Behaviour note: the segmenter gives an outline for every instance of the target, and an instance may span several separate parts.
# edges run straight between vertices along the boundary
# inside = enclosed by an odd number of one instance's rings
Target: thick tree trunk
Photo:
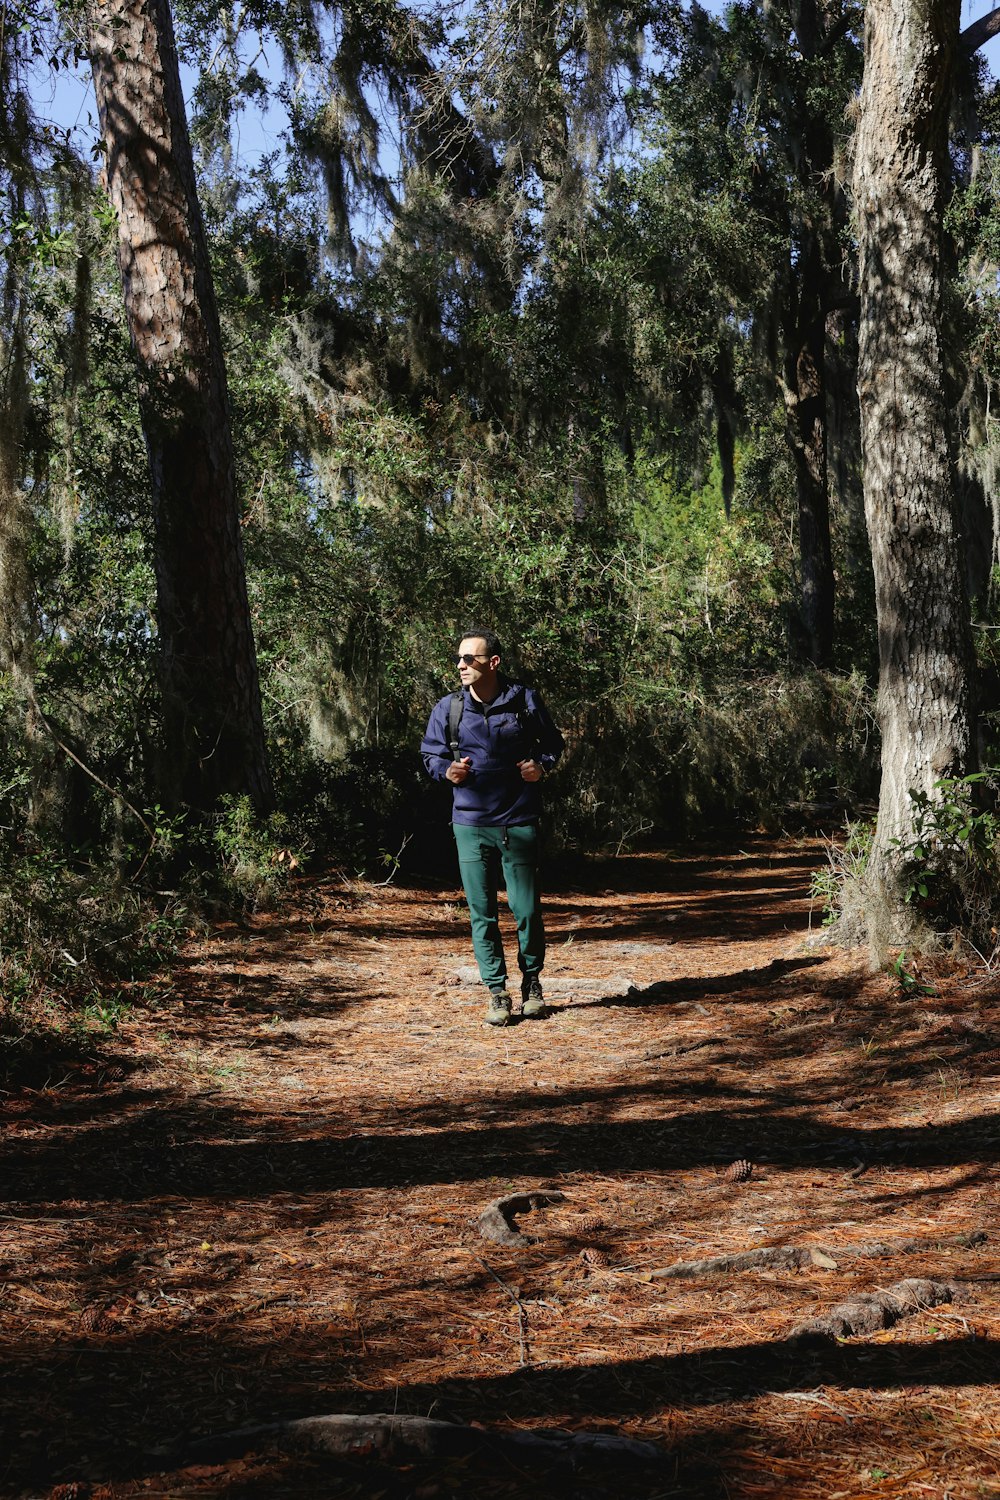
[[[861,315],[859,365],[865,504],[875,579],[880,658],[879,711],[882,734],[882,777],[873,875],[902,925],[891,873],[900,856],[893,840],[913,841],[912,789],[932,794],[937,779],[969,771],[974,742],[970,687],[972,660],[971,633],[955,507],[955,466],[941,331],[943,319],[943,199],[948,176],[948,116],[959,21],[959,0],[869,0],[866,18],[866,62],[856,147],[855,196],[860,248]]]
[[[139,365],[141,417],[150,463],[155,537],[159,641],[165,721],[165,791],[197,808],[208,809],[222,792],[248,793],[259,808],[269,805],[272,794],[264,742],[256,658],[246,587],[227,392],[218,319],[181,90],[169,0],[89,0],[90,53],[106,158],[108,191],[119,220],[118,255],[130,335]]]

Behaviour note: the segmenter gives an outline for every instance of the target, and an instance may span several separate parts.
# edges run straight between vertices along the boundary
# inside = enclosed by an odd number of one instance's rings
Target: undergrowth
[[[912,831],[906,839],[894,838],[876,869],[873,860],[876,831],[875,823],[848,824],[845,840],[828,844],[828,864],[813,876],[811,895],[834,939],[847,946],[869,945],[877,962],[898,971],[903,947],[913,953],[936,951],[949,944],[970,948],[990,967],[1000,951],[1000,817],[996,810],[1000,771],[991,769],[958,778],[940,778],[929,793],[911,789]]]
[[[162,975],[176,959],[180,946],[207,915],[244,913],[277,903],[305,855],[286,841],[287,820],[258,818],[246,798],[224,799],[215,817],[194,827],[182,816],[168,817],[159,806],[147,810],[147,822],[154,835],[151,845],[129,844],[71,860],[58,843],[24,831],[7,842],[0,886],[0,1081],[17,1075],[43,1055],[87,1050],[113,1034],[135,1006],[165,1003],[169,990]]]
[[[153,977],[173,959],[190,926],[190,910],[176,894],[165,896],[138,889],[113,865],[72,863],[45,843],[22,841],[8,856],[0,889],[0,1081],[17,1074],[28,1060],[54,1046],[84,1048],[115,1030],[134,1004],[153,995]]]

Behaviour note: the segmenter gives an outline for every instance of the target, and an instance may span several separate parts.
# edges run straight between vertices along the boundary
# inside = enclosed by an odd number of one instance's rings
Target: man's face
[[[479,637],[464,638],[459,645],[457,655],[459,663],[458,669],[462,686],[470,688],[477,697],[488,699],[495,694],[500,657],[496,655],[490,656],[484,639]],[[463,659],[469,655],[475,659],[469,664]]]

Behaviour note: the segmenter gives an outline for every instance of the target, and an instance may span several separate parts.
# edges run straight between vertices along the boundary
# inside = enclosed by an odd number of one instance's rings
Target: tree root
[[[889,1258],[901,1254],[918,1253],[934,1249],[973,1248],[988,1241],[989,1235],[984,1229],[959,1234],[929,1238],[878,1241],[850,1248],[843,1253],[842,1259],[851,1256],[862,1258]]]
[[[276,1447],[284,1450],[311,1449],[342,1456],[374,1458],[391,1463],[411,1460],[415,1457],[448,1458],[486,1452],[522,1459],[536,1458],[571,1467],[594,1457],[649,1465],[661,1462],[666,1455],[656,1444],[605,1433],[572,1433],[476,1428],[435,1419],[385,1413],[368,1415],[333,1414],[251,1427],[199,1441],[186,1450],[183,1462],[225,1462],[249,1452]]]
[[[874,1332],[891,1326],[901,1319],[924,1309],[951,1302],[960,1296],[960,1289],[954,1282],[939,1282],[911,1277],[896,1283],[884,1292],[861,1294],[836,1305],[827,1315],[798,1324],[788,1336],[790,1340],[817,1340],[826,1341]]]
[[[829,1269],[835,1268],[836,1262],[827,1252],[818,1247],[766,1247],[699,1260],[677,1262],[671,1266],[646,1273],[652,1279],[666,1279],[704,1276],[751,1269],[795,1269],[811,1266],[819,1266]]]
[[[515,1223],[516,1215],[564,1201],[566,1196],[560,1191],[541,1191],[513,1194],[498,1199],[490,1203],[479,1216],[478,1229],[483,1238],[508,1246],[525,1247],[537,1243],[535,1239],[519,1231]]]
[[[788,1246],[766,1247],[697,1260],[676,1262],[671,1266],[645,1273],[651,1279],[667,1279],[713,1275],[752,1269],[796,1269],[813,1266],[833,1270],[841,1261],[858,1258],[890,1258],[903,1254],[919,1253],[935,1249],[972,1248],[987,1241],[988,1235],[983,1229],[957,1235],[922,1239],[904,1239],[846,1246],[835,1250],[820,1246]]]

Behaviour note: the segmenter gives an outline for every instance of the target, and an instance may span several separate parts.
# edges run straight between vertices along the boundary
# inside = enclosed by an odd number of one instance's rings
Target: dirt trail
[[[995,983],[981,972],[878,977],[809,936],[808,881],[823,855],[816,843],[756,839],[728,855],[643,856],[590,866],[548,898],[550,1018],[497,1031],[482,1026],[483,994],[472,984],[466,922],[454,889],[304,885],[296,910],[223,927],[189,949],[161,1004],[124,1028],[115,1065],[99,1057],[1,1101],[0,1316],[6,1437],[0,1446],[0,1493],[12,1495],[523,1495],[555,1486],[497,1461],[481,1472],[467,1460],[400,1468],[265,1453],[219,1465],[155,1453],[251,1423],[330,1412],[396,1411],[502,1427],[605,1431],[658,1442],[668,1457],[648,1495],[1000,1496],[1000,1395],[997,1391],[997,1154],[1000,1141],[1000,1004]],[[954,1282],[958,1301],[909,1313],[890,1328],[838,1343],[790,1342],[796,1324],[909,1276]],[[566,1198],[519,1221],[538,1242],[520,1250],[484,1242],[475,1221],[491,1199],[544,1185]],[[665,1279],[652,1274],[672,1264],[774,1246],[824,1247],[805,1267],[763,1266]],[[581,1472],[569,1492],[627,1494],[629,1480]],[[728,1181],[726,1167],[751,1162],[749,1181]],[[974,1245],[945,1241],[979,1229],[989,1238]]]

